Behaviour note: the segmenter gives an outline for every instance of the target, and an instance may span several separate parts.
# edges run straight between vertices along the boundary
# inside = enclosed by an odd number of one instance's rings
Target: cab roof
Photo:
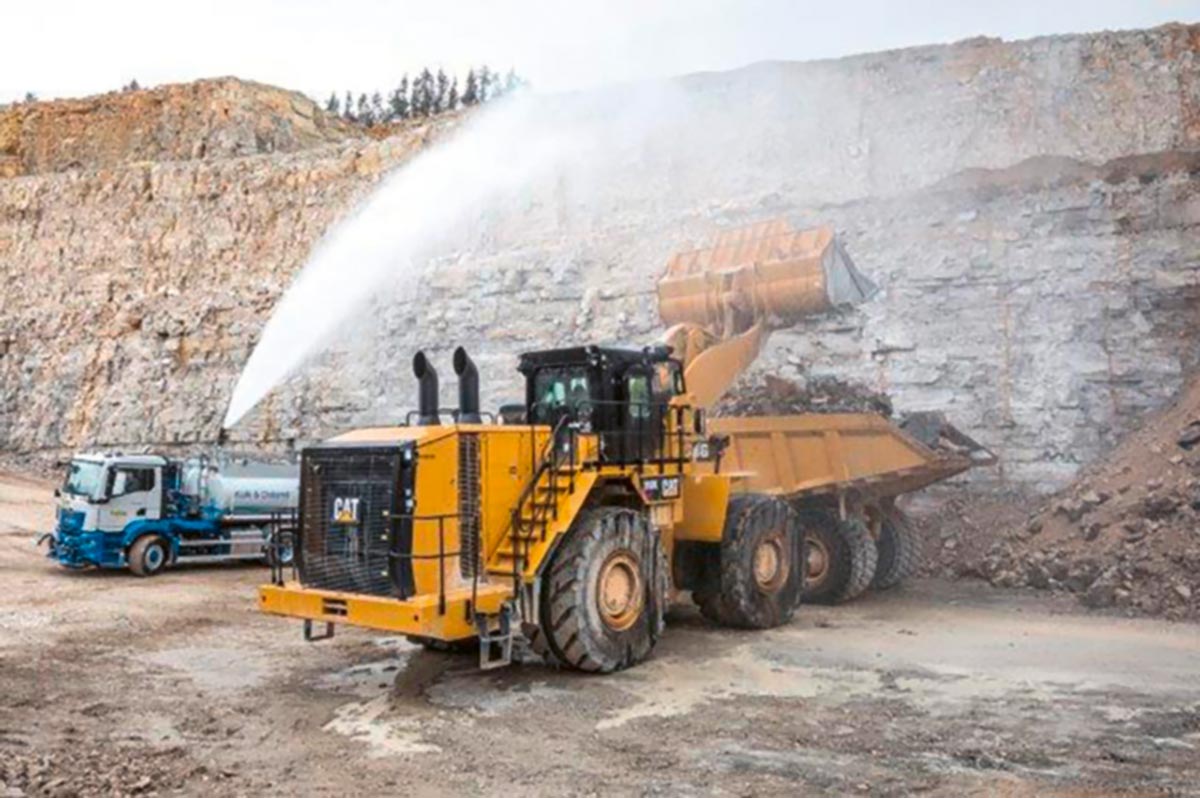
[[[116,462],[129,465],[162,466],[167,464],[167,458],[161,455],[149,454],[125,454],[118,452],[86,452],[77,454],[71,459],[91,462],[106,463]]]
[[[662,345],[640,348],[587,345],[583,346],[527,352],[520,355],[518,370],[525,374],[543,367],[584,365],[597,366],[609,365],[619,367],[645,363],[665,362],[671,359],[671,348]]]

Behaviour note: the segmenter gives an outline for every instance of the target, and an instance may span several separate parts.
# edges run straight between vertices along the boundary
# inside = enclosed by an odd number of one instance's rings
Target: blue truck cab
[[[57,492],[55,529],[38,541],[48,541],[48,555],[66,568],[128,568],[140,576],[152,575],[175,563],[265,559],[275,551],[268,546],[272,526],[294,511],[298,490],[295,479],[286,471],[260,476],[222,479],[219,469],[204,458],[180,461],[153,454],[111,454],[89,453],[75,456],[69,463],[63,485]]]

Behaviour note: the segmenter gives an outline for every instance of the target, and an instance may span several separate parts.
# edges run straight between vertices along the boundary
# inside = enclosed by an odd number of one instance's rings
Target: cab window
[[[67,494],[91,497],[96,496],[103,483],[103,476],[104,468],[103,463],[78,460],[73,460],[70,464],[62,491]]]
[[[668,398],[683,393],[682,374],[678,363],[671,361],[655,363],[653,371],[653,391],[655,396],[661,398]]]
[[[135,468],[119,467],[112,472],[109,493],[110,497],[116,497],[133,493],[151,491],[155,486],[155,474],[153,468]]]
[[[632,374],[627,379],[627,393],[629,408],[629,415],[631,419],[642,419],[649,418],[651,414],[650,378],[644,374]]]
[[[575,419],[585,415],[590,407],[590,387],[586,368],[549,368],[540,370],[536,375],[534,381],[534,396],[535,404],[532,415],[535,421],[545,424],[555,419],[564,411],[568,411]]]

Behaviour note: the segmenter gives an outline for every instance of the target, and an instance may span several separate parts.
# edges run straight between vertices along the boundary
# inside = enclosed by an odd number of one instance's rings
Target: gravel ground
[[[64,573],[32,549],[32,531],[49,522],[49,490],[43,483],[9,476],[0,484],[0,795],[154,795],[361,794],[706,795],[840,794],[885,795],[1200,795],[1200,629],[1189,624],[1088,614],[1069,598],[931,579],[838,608],[806,608],[789,627],[758,634],[709,628],[689,606],[677,610],[653,660],[620,675],[589,677],[526,665],[483,674],[465,657],[429,654],[397,640],[345,629],[332,642],[304,644],[297,625],[256,613],[252,590],[267,574],[257,567],[191,568],[144,581],[122,573]]]

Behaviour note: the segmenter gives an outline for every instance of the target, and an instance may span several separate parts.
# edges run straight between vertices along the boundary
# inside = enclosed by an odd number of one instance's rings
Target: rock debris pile
[[[1195,378],[1173,406],[1152,418],[1108,456],[1083,473],[1075,483],[1009,531],[978,557],[960,559],[958,574],[980,576],[999,586],[1022,586],[1072,592],[1088,607],[1122,609],[1134,614],[1160,615],[1176,619],[1200,617],[1200,380]]]

